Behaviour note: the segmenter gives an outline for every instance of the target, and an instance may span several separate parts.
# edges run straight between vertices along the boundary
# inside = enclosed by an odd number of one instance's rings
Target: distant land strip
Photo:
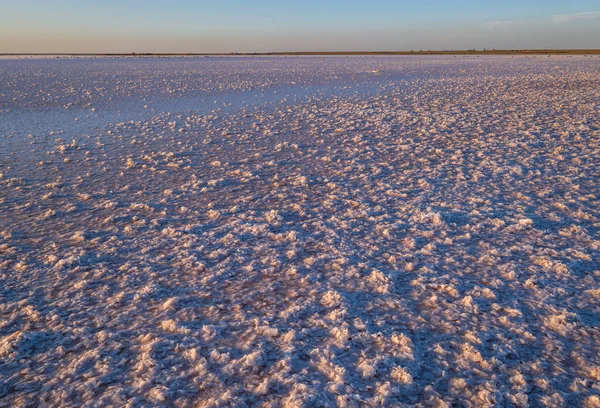
[[[135,52],[129,53],[0,53],[1,56],[80,56],[145,57],[188,56],[350,56],[373,55],[472,55],[583,55],[600,55],[600,49],[534,49],[512,50],[502,50],[490,49],[474,50],[455,50],[437,51],[433,50],[403,51],[336,51],[314,52],[310,51],[288,52],[253,52],[207,53],[139,53]]]

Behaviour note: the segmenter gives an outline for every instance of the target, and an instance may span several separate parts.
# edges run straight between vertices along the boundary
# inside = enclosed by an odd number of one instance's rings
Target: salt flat
[[[600,57],[432,57],[303,57],[8,59],[0,61],[0,406],[252,406],[258,407],[461,406],[600,406]]]

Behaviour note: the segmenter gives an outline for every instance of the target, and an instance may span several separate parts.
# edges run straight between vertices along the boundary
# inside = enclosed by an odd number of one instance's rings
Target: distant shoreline
[[[54,56],[58,57],[65,56],[93,56],[116,57],[158,57],[181,56],[295,56],[358,56],[379,55],[383,56],[406,55],[520,55],[600,55],[600,49],[550,49],[504,50],[489,50],[473,50],[425,51],[421,50],[417,51],[350,51],[318,52],[305,51],[295,52],[268,52],[246,53],[0,53],[0,56]]]

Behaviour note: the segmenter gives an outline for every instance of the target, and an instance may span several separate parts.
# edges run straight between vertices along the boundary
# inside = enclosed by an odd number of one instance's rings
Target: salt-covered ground
[[[252,406],[256,407],[383,406],[600,406],[600,57],[451,57],[56,59],[0,60],[0,406]]]

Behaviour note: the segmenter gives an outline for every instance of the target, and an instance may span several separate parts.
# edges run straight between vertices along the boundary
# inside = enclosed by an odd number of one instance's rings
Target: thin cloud
[[[506,20],[492,21],[484,23],[484,26],[490,30],[511,28],[519,26],[523,26],[541,23],[544,20],[527,19],[525,20]]]
[[[554,15],[551,21],[557,24],[562,24],[570,22],[577,20],[599,18],[600,16],[600,11],[595,11],[591,12],[584,12],[572,14],[558,15]]]
[[[491,30],[512,28],[518,26],[524,26],[536,24],[564,24],[579,20],[600,18],[600,11],[593,11],[591,12],[583,12],[571,14],[554,15],[549,18],[545,19],[508,20],[492,21],[484,23],[485,27]]]

